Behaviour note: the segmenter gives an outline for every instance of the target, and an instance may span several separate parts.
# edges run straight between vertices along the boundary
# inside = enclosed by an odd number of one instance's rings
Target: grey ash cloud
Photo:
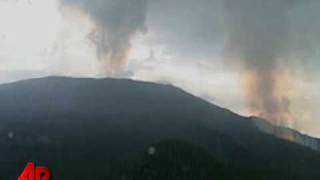
[[[62,0],[62,5],[71,6],[79,8],[89,15],[90,17],[95,23],[97,27],[88,37],[95,43],[98,59],[105,62],[106,69],[109,71],[114,72],[121,70],[126,66],[128,53],[131,47],[131,40],[137,33],[146,31],[145,19],[146,17],[147,0]]]

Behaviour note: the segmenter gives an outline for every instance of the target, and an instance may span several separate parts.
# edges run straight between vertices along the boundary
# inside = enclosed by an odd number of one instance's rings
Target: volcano
[[[17,179],[22,170],[27,162],[32,161],[49,166],[55,178],[61,180],[80,179],[137,179],[141,180],[148,179],[223,179],[303,179],[320,179],[320,172],[317,168],[320,162],[319,140],[302,134],[297,131],[286,128],[274,127],[262,119],[240,116],[226,109],[221,108],[171,85],[165,85],[121,79],[101,79],[54,77],[46,77],[0,85],[0,179]],[[272,132],[280,132],[294,137],[294,141],[278,136]]]

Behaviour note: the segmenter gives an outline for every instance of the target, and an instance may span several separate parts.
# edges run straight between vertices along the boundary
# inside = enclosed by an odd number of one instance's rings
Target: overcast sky
[[[320,123],[318,107],[320,102],[320,84],[319,80],[320,56],[320,2],[313,0],[196,0],[0,0],[0,82],[4,83],[21,79],[54,75],[96,77],[118,77],[173,84],[186,90],[211,102],[230,109],[240,114],[249,115],[253,113],[249,107],[256,102],[249,98],[243,83],[243,74],[265,74],[256,79],[268,79],[270,83],[281,78],[281,83],[286,85],[278,96],[289,100],[288,108],[294,120],[290,126],[320,137]],[[272,84],[272,89],[279,84]]]

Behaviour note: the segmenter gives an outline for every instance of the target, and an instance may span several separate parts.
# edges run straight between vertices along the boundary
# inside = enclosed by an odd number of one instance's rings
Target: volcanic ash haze
[[[116,74],[117,73],[125,68],[127,64],[128,53],[131,47],[131,40],[137,33],[146,31],[145,21],[147,0],[62,0],[62,5],[75,7],[80,9],[89,16],[94,21],[96,28],[92,31],[88,37],[96,46],[97,57],[103,65],[103,67],[108,75]]]
[[[286,10],[292,3],[292,1],[286,0],[241,0],[237,1],[231,0],[226,0],[225,4],[226,20],[228,37],[225,51],[226,51],[227,62],[242,72],[243,85],[248,102],[250,112],[269,120],[274,124],[279,125],[284,125],[289,126],[292,122],[292,118],[289,110],[290,102],[287,92],[288,88],[287,83],[289,79],[285,69],[281,60],[286,56],[286,47],[288,39],[288,31],[286,15]]]

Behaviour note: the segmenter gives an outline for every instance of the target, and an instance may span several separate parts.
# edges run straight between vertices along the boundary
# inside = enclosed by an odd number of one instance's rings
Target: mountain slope
[[[261,132],[254,121],[249,118],[239,116],[229,111],[208,103],[183,91],[172,86],[126,80],[104,79],[89,79],[57,77],[49,77],[6,84],[0,86],[0,147],[1,151],[0,162],[0,171],[1,177],[16,179],[26,162],[32,160],[49,166],[57,179],[120,179],[121,175],[127,169],[120,165],[148,149],[152,144],[169,139],[177,139],[200,147],[211,154],[212,158],[218,163],[238,168],[243,176],[255,178],[264,171],[262,179],[318,179],[320,174],[315,167],[320,164],[320,153],[294,143],[277,138],[272,135]]]
[[[316,151],[320,151],[320,140],[316,138],[308,136],[308,135],[300,133],[299,131],[283,127],[275,126],[267,122],[267,121],[257,117],[250,117],[255,123],[256,127],[262,132],[273,135],[275,135],[280,138],[291,141],[298,144],[308,147]]]

